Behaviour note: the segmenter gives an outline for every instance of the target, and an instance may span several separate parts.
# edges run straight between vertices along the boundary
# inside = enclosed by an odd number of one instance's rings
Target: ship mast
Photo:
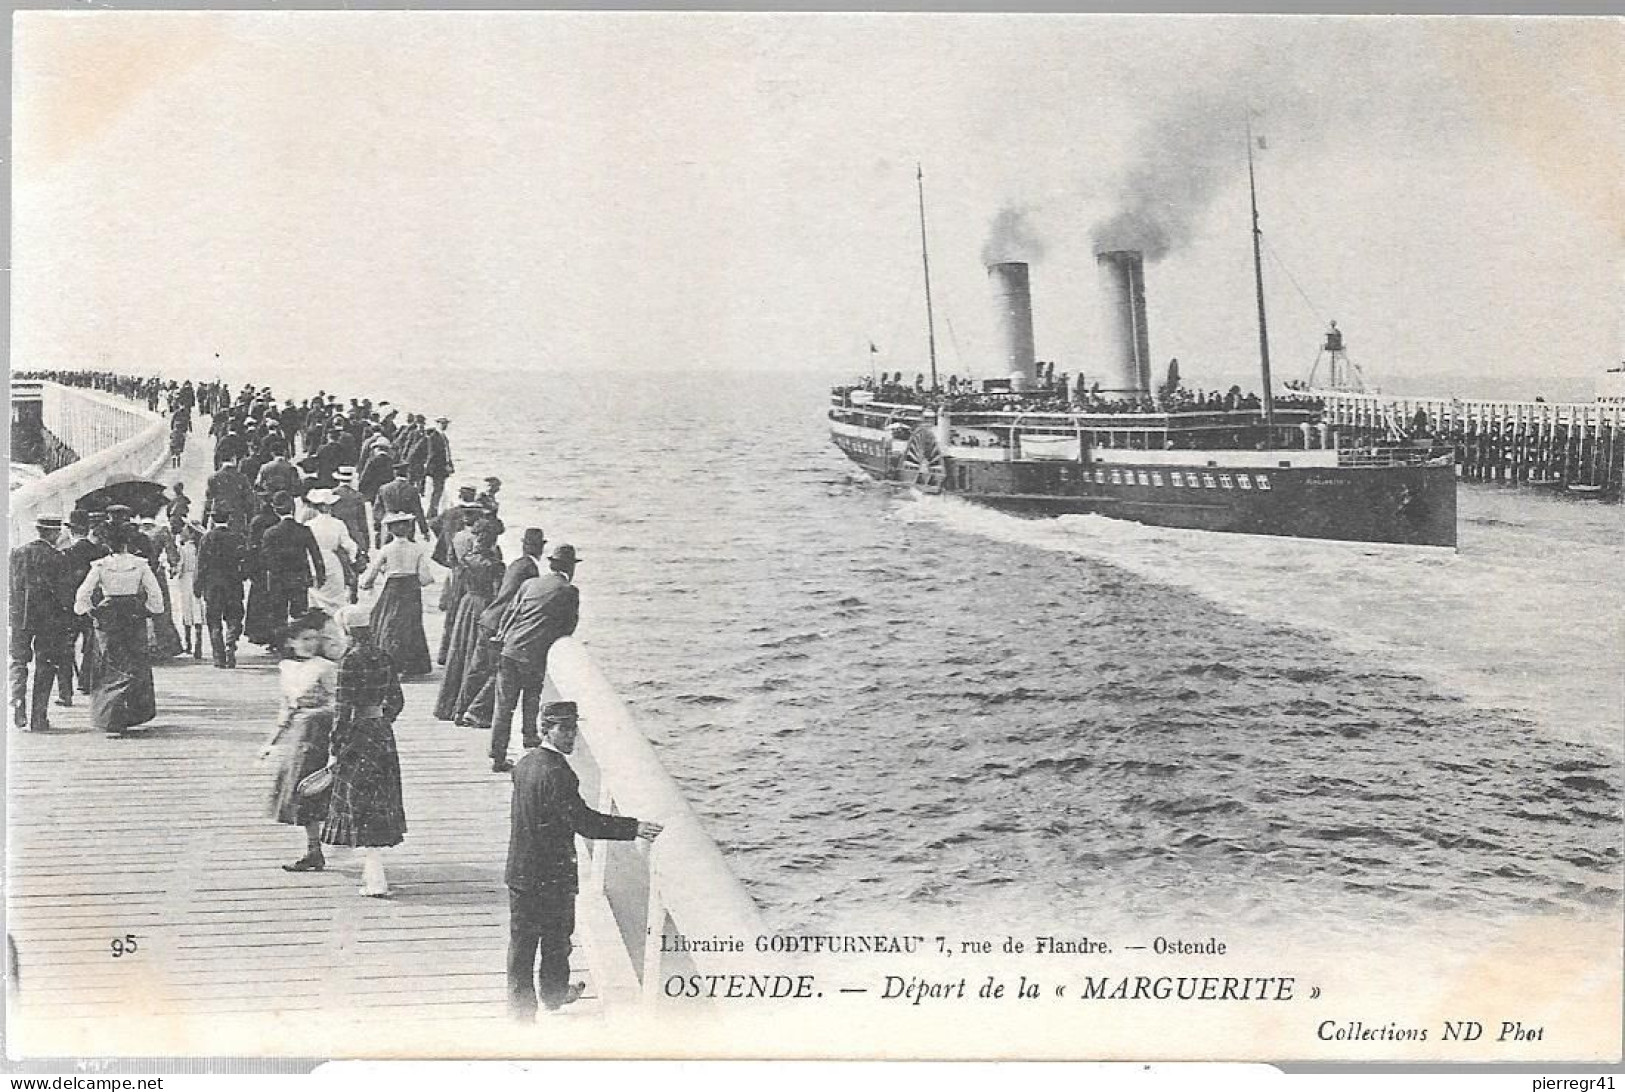
[[[1250,113],[1247,122],[1247,142],[1249,185],[1251,205],[1252,228],[1262,381],[1262,403],[1269,446],[1274,444],[1274,409],[1261,259],[1261,233],[1256,195],[1251,119]]]
[[[923,170],[917,161],[917,184],[919,199],[920,226],[925,288],[925,298],[927,315],[931,389],[934,393],[938,389],[937,366],[928,251],[926,241],[926,223],[923,193]]]

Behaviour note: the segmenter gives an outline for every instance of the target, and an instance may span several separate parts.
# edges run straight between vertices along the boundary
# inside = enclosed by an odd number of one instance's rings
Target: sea
[[[824,412],[833,375],[470,373],[394,376],[365,393],[449,415],[459,478],[499,474],[511,557],[522,525],[579,549],[583,638],[774,928],[849,931],[931,920],[996,931],[1084,932],[1110,922],[1165,922],[1188,933],[1290,921],[1346,935],[1515,916],[1617,916],[1621,902],[1622,720],[1625,702],[1625,509],[1549,494],[1463,483],[1459,551],[1286,540],[1148,528],[1093,516],[1025,519],[872,482],[829,443]]]

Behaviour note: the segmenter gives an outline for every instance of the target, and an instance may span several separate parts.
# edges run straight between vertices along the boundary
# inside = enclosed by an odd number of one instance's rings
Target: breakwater
[[[118,477],[149,477],[162,470],[167,459],[169,430],[166,418],[142,405],[110,393],[46,381],[13,381],[13,425],[39,430],[29,442],[41,456],[39,462],[49,473],[10,492],[9,530],[13,544],[29,540],[33,521],[38,515],[65,515],[79,496],[102,487]]]
[[[1427,434],[1454,447],[1459,476],[1464,480],[1563,489],[1618,501],[1625,476],[1625,439],[1620,436],[1625,419],[1625,401],[1566,403],[1467,400],[1450,398],[1410,398],[1328,391],[1315,392],[1325,402],[1324,420],[1342,436],[1368,442],[1383,442],[1401,432],[1416,433],[1423,418]]]

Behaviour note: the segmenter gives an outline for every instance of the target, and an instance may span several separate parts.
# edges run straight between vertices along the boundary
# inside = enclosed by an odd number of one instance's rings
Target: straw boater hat
[[[341,484],[353,484],[356,476],[356,468],[353,466],[339,466],[335,472],[335,478]]]
[[[308,491],[305,498],[308,503],[314,505],[331,505],[336,499],[332,490],[327,488],[318,488]]]
[[[410,512],[390,512],[383,517],[382,522],[385,524],[411,523],[415,521],[416,517]]]

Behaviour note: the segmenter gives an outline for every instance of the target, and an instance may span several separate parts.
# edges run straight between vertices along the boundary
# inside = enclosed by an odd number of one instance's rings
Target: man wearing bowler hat
[[[10,696],[15,726],[30,731],[48,730],[47,703],[70,637],[73,600],[77,587],[69,587],[70,565],[54,545],[63,528],[61,518],[43,515],[36,520],[37,539],[10,551],[9,672]],[[29,661],[36,665],[30,686]]]
[[[496,679],[495,706],[492,722],[491,758],[493,772],[505,772],[513,768],[507,754],[515,706],[521,707],[521,734],[525,748],[537,746],[537,720],[549,649],[557,639],[574,633],[578,622],[579,593],[572,581],[578,558],[573,546],[565,544],[556,547],[549,557],[550,571],[526,581],[520,588],[496,633],[501,646]]]
[[[507,965],[510,1016],[522,1021],[534,1020],[539,1002],[551,1013],[581,998],[585,983],[569,983],[569,965],[578,881],[575,837],[628,841],[639,838],[652,842],[663,830],[662,824],[601,813],[590,808],[580,796],[579,782],[567,759],[574,747],[579,724],[575,702],[550,702],[542,715],[546,734],[513,771],[510,842],[504,877],[510,894],[510,937]]]

